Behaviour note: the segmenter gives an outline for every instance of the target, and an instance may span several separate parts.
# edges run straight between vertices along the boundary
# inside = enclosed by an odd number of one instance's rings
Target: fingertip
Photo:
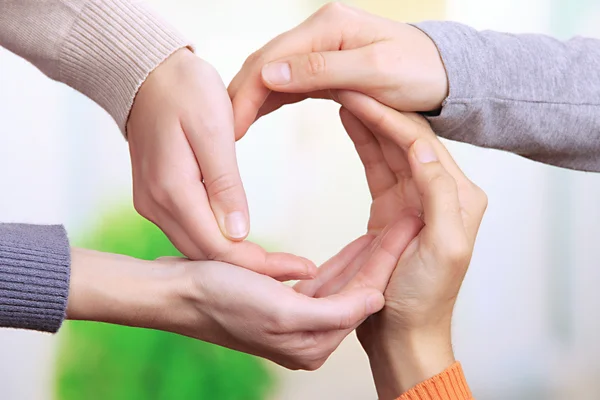
[[[286,62],[275,62],[264,65],[261,70],[261,78],[263,82],[267,87],[272,88],[287,85],[291,83],[292,75],[290,63]]]
[[[378,312],[382,310],[385,304],[385,300],[384,296],[381,292],[373,290],[367,295],[366,304],[366,312],[367,316],[371,315]]]
[[[306,280],[315,279],[318,273],[318,268],[315,263],[310,260],[303,257],[298,257],[302,262],[304,268],[301,274],[302,277],[298,279]]]
[[[411,152],[415,159],[417,161],[422,164],[426,164],[440,161],[435,150],[430,141],[423,139],[417,139],[411,147]]]
[[[245,240],[249,233],[249,222],[247,216],[244,212],[239,211],[235,211],[226,215],[224,219],[224,228],[225,236],[231,240],[239,242]]]
[[[305,258],[284,253],[269,253],[270,258],[269,265],[267,269],[267,274],[275,278],[280,281],[295,280],[310,280],[316,278],[318,271],[318,269],[313,262]]]

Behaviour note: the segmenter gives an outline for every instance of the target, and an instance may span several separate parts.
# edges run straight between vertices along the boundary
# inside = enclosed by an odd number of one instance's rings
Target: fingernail
[[[287,84],[291,82],[291,69],[289,63],[275,63],[271,64],[268,64],[263,67],[262,74],[264,80],[272,84],[277,85],[283,85]]]
[[[377,312],[381,310],[382,306],[382,295],[380,294],[371,294],[367,299],[367,312],[369,315]]]
[[[419,139],[414,143],[413,147],[416,157],[420,163],[425,163],[435,162],[439,160],[438,159],[437,155],[431,144],[427,140]]]
[[[225,225],[226,233],[230,238],[235,239],[240,239],[245,237],[248,232],[248,228],[247,221],[245,215],[241,212],[237,211],[226,215],[225,220]]]

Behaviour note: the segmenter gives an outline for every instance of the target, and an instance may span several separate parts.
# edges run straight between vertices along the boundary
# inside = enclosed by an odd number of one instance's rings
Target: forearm
[[[67,311],[67,319],[84,320],[171,331],[179,331],[182,326],[190,324],[190,318],[197,318],[196,324],[201,325],[200,315],[188,314],[183,291],[186,271],[175,263],[168,263],[141,260],[126,256],[81,249],[72,249],[72,267],[70,289]]]
[[[446,68],[449,82],[449,94],[439,116],[429,118],[433,128],[440,136],[481,146],[509,151],[537,161],[569,168],[600,172],[600,143],[597,139],[600,131],[600,39],[577,38],[564,42],[545,36],[528,34],[518,35],[486,31],[481,32],[457,23],[432,21],[416,25],[431,37],[438,47]]]
[[[29,61],[51,78],[69,85],[93,100],[111,114],[123,132],[135,96],[140,86],[151,71],[176,50],[190,44],[173,28],[152,11],[144,2],[137,0],[0,0],[0,45]]]
[[[395,332],[387,336],[375,332],[372,339],[362,337],[361,341],[369,358],[374,379],[378,394],[380,400],[394,399],[419,384],[441,373],[455,362],[449,333],[445,332],[436,333],[424,332]]]

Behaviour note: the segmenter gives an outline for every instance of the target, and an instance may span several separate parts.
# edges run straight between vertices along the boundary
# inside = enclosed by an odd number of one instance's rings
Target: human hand
[[[367,288],[349,290],[322,298],[314,298],[298,293],[292,288],[267,276],[233,265],[210,261],[197,262],[176,258],[166,258],[155,261],[146,261],[123,256],[73,248],[71,277],[67,313],[69,319],[89,320],[170,331],[266,358],[288,368],[313,370],[321,366],[344,338],[369,315],[380,310],[384,302],[382,292]],[[363,240],[352,243],[325,264],[327,268],[343,269],[367,243]]]
[[[241,138],[256,119],[273,111],[286,104],[294,103],[310,97],[321,98],[335,98],[334,89],[345,89],[361,92],[395,109],[405,111],[431,111],[439,109],[448,92],[448,82],[445,69],[436,46],[430,38],[419,29],[407,24],[382,18],[340,3],[331,3],[323,7],[299,26],[277,37],[249,57],[228,88],[234,108],[236,139]]]
[[[339,98],[347,112],[342,113],[347,128],[366,167],[367,177],[395,173],[398,178],[403,177],[406,184],[404,192],[398,192],[400,198],[415,205],[420,203],[424,227],[401,255],[385,292],[386,305],[383,311],[371,317],[357,329],[358,337],[369,356],[380,399],[394,398],[415,385],[441,372],[454,362],[450,336],[450,327],[453,309],[461,285],[471,259],[476,237],[487,203],[487,197],[483,191],[467,179],[422,117],[399,113],[365,96],[355,93],[342,93]]]
[[[231,103],[221,79],[213,67],[185,48],[172,55],[152,72],[140,89],[133,105],[127,126],[132,165],[134,205],[139,213],[159,226],[183,254],[192,259],[211,259],[224,261],[281,279],[304,279],[317,273],[314,264],[306,259],[282,253],[268,253],[258,245],[243,240],[249,232],[248,207],[236,160]]]

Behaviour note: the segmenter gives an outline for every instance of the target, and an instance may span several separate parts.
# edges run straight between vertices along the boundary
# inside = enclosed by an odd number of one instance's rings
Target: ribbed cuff
[[[36,330],[54,333],[59,329],[65,317],[69,288],[70,266],[70,249],[66,232],[62,226],[43,226],[19,224],[0,224],[0,327],[5,327]]]
[[[461,366],[459,362],[455,362],[454,364],[441,373],[421,383],[402,395],[396,400],[472,400],[473,396],[468,386]]]
[[[86,5],[72,27],[63,44],[59,58],[59,80],[76,89],[99,104],[114,118],[122,132],[126,135],[126,123],[135,97],[140,87],[152,70],[177,50],[191,45],[185,38],[141,1],[117,0],[91,0]]]

